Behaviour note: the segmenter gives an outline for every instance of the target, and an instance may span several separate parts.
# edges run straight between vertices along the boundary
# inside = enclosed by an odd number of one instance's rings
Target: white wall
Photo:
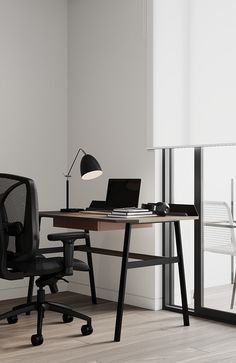
[[[111,177],[142,177],[142,185],[140,202],[152,201],[154,197],[154,153],[146,151],[147,100],[147,66],[146,49],[147,45],[146,0],[112,1],[83,0],[78,1],[54,0],[0,0],[0,42],[1,46],[0,69],[0,96],[1,102],[0,113],[2,129],[1,136],[2,171],[30,176],[36,181],[39,195],[39,209],[58,209],[64,205],[64,179],[62,173],[66,171],[79,145],[98,157],[105,174],[99,179],[89,182],[81,181],[78,170],[73,170],[71,204],[86,206],[93,199],[105,199],[107,179]],[[156,294],[154,268],[149,268],[142,271],[138,270],[129,272],[127,302],[152,308],[157,306],[160,295]],[[118,277],[120,262],[117,259],[95,256],[95,271],[98,296],[117,299]],[[146,230],[134,231],[134,237],[131,242],[133,251],[155,252],[154,229],[148,227]],[[115,250],[122,247],[123,232],[92,233],[92,242],[105,248],[111,241]],[[1,299],[24,295],[27,281],[7,283],[0,281]],[[78,273],[70,286],[76,290],[89,293],[88,275],[81,275],[78,287]],[[49,222],[43,221],[42,228],[44,238],[51,226]],[[67,76],[70,82],[67,89]],[[69,11],[67,20],[67,4]]]
[[[0,43],[1,47],[0,66],[0,121],[1,127],[0,138],[1,172],[8,172],[31,177],[36,181],[39,197],[39,209],[57,209],[64,205],[64,179],[62,175],[67,165],[67,35],[67,9],[65,0],[0,0]],[[28,281],[11,282],[0,280],[0,299],[26,295],[24,289]],[[44,223],[43,228],[46,235],[48,223]]]
[[[73,170],[73,178],[71,182],[72,194],[71,204],[86,207],[92,199],[105,199],[106,185],[109,177],[142,177],[142,184],[140,202],[146,202],[154,200],[154,154],[146,150],[147,114],[147,64],[146,49],[147,45],[146,0],[68,0],[68,48],[69,52],[68,67],[68,92],[69,96],[68,103],[69,114],[68,125],[68,153],[70,162],[78,147],[83,147],[87,152],[95,155],[101,164],[104,171],[103,177],[87,182],[81,181],[78,170]],[[150,308],[155,308],[155,279],[154,268],[147,268],[129,271],[126,302]],[[102,256],[94,256],[96,285],[99,297],[116,299],[119,280],[120,259]],[[134,231],[131,246],[132,250],[148,253],[155,253],[154,231],[152,227],[145,230]],[[92,243],[97,246],[118,249],[122,247],[123,232],[118,232],[92,233]],[[75,275],[73,287],[75,291],[89,293],[87,274],[80,276],[80,281]]]

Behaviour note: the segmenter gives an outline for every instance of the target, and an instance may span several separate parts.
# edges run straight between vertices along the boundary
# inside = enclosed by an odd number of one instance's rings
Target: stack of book
[[[116,208],[107,216],[116,218],[118,217],[127,218],[129,217],[132,218],[139,217],[143,217],[153,215],[153,212],[148,209],[142,208],[137,208],[134,207],[130,208]]]

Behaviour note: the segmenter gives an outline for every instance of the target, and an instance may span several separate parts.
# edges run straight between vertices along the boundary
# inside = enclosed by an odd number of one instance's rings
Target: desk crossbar
[[[143,254],[135,253],[130,252],[128,256],[129,259],[142,260],[140,261],[132,261],[127,263],[127,268],[135,268],[152,266],[159,265],[174,263],[178,263],[180,258],[176,257],[168,257],[152,255]],[[78,245],[74,246],[74,250],[78,251],[87,252],[98,254],[107,255],[118,257],[122,257],[123,255],[122,251],[104,249],[102,248],[88,247],[85,245]],[[40,253],[44,254],[51,253],[56,253],[63,252],[63,247],[54,247],[52,248],[43,248],[39,249]]]

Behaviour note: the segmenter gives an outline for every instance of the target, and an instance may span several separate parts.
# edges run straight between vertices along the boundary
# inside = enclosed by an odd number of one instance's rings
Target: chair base
[[[37,311],[38,314],[37,319],[37,334],[32,335],[31,340],[32,345],[41,345],[43,342],[42,330],[44,314],[45,311],[53,311],[58,313],[63,314],[63,320],[66,324],[72,321],[74,317],[84,320],[88,323],[80,328],[83,335],[90,335],[93,331],[91,323],[91,318],[85,315],[73,310],[67,305],[55,303],[52,303],[45,301],[45,291],[43,288],[39,288],[37,295],[37,301],[30,303],[22,304],[15,307],[12,310],[0,315],[0,320],[7,319],[9,324],[16,323],[18,321],[17,316],[21,314],[28,313],[32,311]]]

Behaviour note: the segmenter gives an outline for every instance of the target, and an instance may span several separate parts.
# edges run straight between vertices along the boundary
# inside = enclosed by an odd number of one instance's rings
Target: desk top
[[[80,219],[85,220],[83,219],[95,220],[104,222],[109,223],[118,223],[143,224],[161,223],[166,222],[172,222],[184,220],[197,220],[199,216],[170,216],[172,215],[162,216],[153,215],[143,216],[138,218],[137,216],[126,218],[128,217],[108,217],[107,215],[86,213],[85,212],[65,213],[58,211],[42,211],[39,213],[41,217],[58,218],[67,218],[74,219],[72,218]]]
[[[65,213],[58,211],[42,211],[39,213],[41,217],[53,218],[54,224],[55,227],[76,228],[88,229],[93,230],[102,230],[119,229],[124,228],[125,224],[131,224],[137,226],[143,227],[157,223],[174,222],[178,221],[195,220],[199,218],[196,216],[166,216],[164,217],[160,216],[156,216],[134,217],[130,218],[120,217],[112,218],[105,215],[97,214],[85,213],[83,210],[83,213],[78,212],[74,213]]]

